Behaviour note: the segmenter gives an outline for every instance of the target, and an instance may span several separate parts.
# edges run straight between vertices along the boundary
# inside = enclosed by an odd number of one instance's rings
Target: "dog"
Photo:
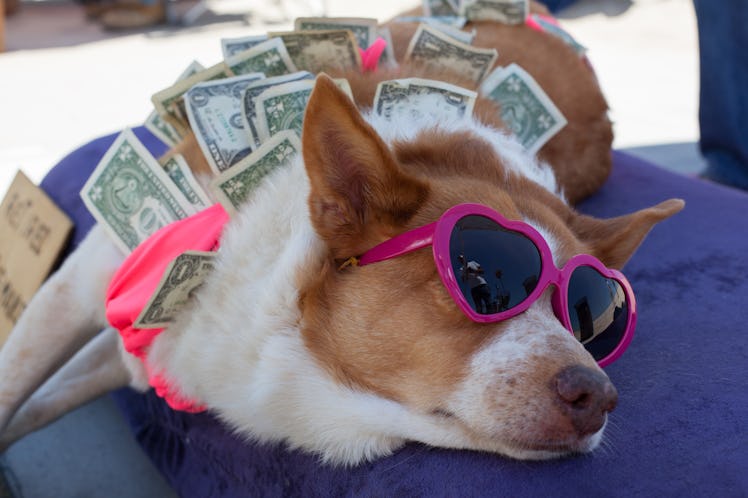
[[[609,412],[616,406],[617,391],[594,357],[556,316],[554,286],[541,289],[525,310],[503,320],[478,322],[460,309],[430,249],[422,247],[364,265],[366,256],[393,246],[455,209],[485,211],[548,249],[546,266],[565,267],[577,254],[591,254],[609,268],[621,269],[655,224],[682,210],[683,201],[675,199],[618,218],[599,220],[577,213],[571,205],[594,192],[609,174],[612,134],[605,101],[589,68],[563,42],[528,29],[476,22],[476,45],[498,48],[501,63],[517,62],[531,72],[570,122],[533,157],[507,133],[494,103],[479,97],[471,120],[436,122],[428,116],[388,121],[370,111],[377,82],[395,77],[422,76],[475,88],[455,74],[409,66],[367,74],[343,74],[351,83],[355,104],[325,74],[318,77],[305,114],[301,154],[288,166],[272,173],[223,229],[214,270],[181,315],[151,343],[146,363],[179,389],[180,394],[198,401],[238,433],[257,441],[284,441],[290,447],[314,453],[333,465],[353,465],[390,454],[409,440],[440,447],[487,451],[518,459],[544,459],[591,451],[600,444]],[[107,322],[104,303],[108,285],[124,257],[98,225],[33,298],[0,354],[0,450],[90,399],[125,385],[142,390],[151,388],[144,363],[124,350],[120,335]],[[205,159],[190,136],[176,148],[196,171],[207,171]],[[397,58],[414,27],[405,23],[391,23]],[[484,268],[460,256],[466,268]]]

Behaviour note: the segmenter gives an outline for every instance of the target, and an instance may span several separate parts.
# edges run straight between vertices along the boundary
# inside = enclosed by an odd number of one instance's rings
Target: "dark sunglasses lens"
[[[450,257],[453,271],[466,302],[479,314],[495,314],[511,309],[526,299],[537,286],[542,268],[541,257],[538,249],[532,241],[522,234],[505,229],[491,219],[478,215],[470,215],[459,220],[452,231],[450,241]]]
[[[615,280],[604,277],[594,268],[587,266],[580,266],[573,271],[568,286],[568,309],[572,328],[575,335],[596,360],[600,360],[612,353],[622,340],[626,329],[628,318],[628,304],[623,290],[620,284]]]

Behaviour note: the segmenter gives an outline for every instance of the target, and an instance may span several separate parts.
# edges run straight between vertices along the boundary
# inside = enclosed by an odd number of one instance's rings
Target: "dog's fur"
[[[487,450],[518,458],[543,458],[593,450],[601,439],[607,414],[615,405],[616,390],[592,358],[553,315],[549,291],[526,312],[500,324],[475,324],[463,315],[449,297],[438,276],[429,251],[423,250],[365,267],[339,269],[339,263],[392,236],[433,221],[452,205],[474,201],[535,226],[547,240],[558,267],[578,252],[593,254],[610,267],[621,268],[654,224],[682,209],[682,201],[673,200],[612,220],[598,220],[578,214],[565,202],[589,195],[608,176],[612,135],[604,101],[591,73],[568,48],[551,37],[522,28],[479,23],[477,44],[498,47],[502,65],[515,60],[531,71],[568,119],[570,124],[533,157],[504,132],[494,103],[479,100],[474,120],[436,123],[429,119],[390,123],[368,112],[377,81],[423,72],[403,64],[398,71],[349,76],[359,109],[325,76],[318,78],[305,116],[302,157],[268,177],[224,231],[216,267],[188,309],[151,345],[148,362],[244,436],[259,440],[280,441],[320,454],[328,462],[351,464],[388,454],[409,439],[443,447]],[[0,449],[94,396],[123,385],[148,389],[142,363],[122,351],[116,332],[107,328],[103,306],[105,288],[123,258],[100,227],[96,227],[33,299],[0,355]],[[178,147],[196,171],[206,166],[193,138]],[[407,26],[392,24],[395,38],[407,38]],[[457,82],[455,75],[431,73],[426,76]]]

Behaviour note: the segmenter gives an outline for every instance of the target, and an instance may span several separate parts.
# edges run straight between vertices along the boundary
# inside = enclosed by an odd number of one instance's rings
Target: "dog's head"
[[[320,76],[307,108],[303,138],[303,155],[311,187],[309,202],[312,225],[330,250],[327,264],[301,292],[304,341],[315,357],[340,383],[399,403],[420,416],[433,418],[439,425],[453,428],[453,438],[444,445],[490,450],[519,458],[540,458],[593,449],[599,441],[607,414],[616,405],[616,390],[592,357],[554,315],[549,290],[525,312],[500,323],[478,324],[465,317],[440,281],[430,249],[420,250],[368,266],[339,269],[339,263],[405,231],[433,222],[452,206],[470,201],[491,207],[506,218],[529,222],[546,238],[558,268],[576,253],[591,253],[612,269],[622,267],[654,224],[679,211],[683,202],[674,200],[612,220],[597,220],[577,213],[545,188],[512,171],[494,145],[471,131],[449,132],[435,128],[421,132],[414,139],[386,144],[348,98],[327,78]]]

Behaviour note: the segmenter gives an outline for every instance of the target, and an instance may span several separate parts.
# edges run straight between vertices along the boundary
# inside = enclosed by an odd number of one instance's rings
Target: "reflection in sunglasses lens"
[[[450,257],[452,268],[464,298],[477,314],[493,314],[505,311],[521,303],[534,290],[538,283],[542,267],[541,257],[538,249],[532,241],[520,233],[507,230],[488,218],[477,215],[470,215],[459,220],[452,231],[450,239]]]
[[[597,361],[613,352],[622,339],[626,328],[628,317],[628,306],[624,292],[620,284],[616,280],[605,278],[594,268],[587,266],[580,266],[573,271],[568,286],[568,309],[573,332]]]

